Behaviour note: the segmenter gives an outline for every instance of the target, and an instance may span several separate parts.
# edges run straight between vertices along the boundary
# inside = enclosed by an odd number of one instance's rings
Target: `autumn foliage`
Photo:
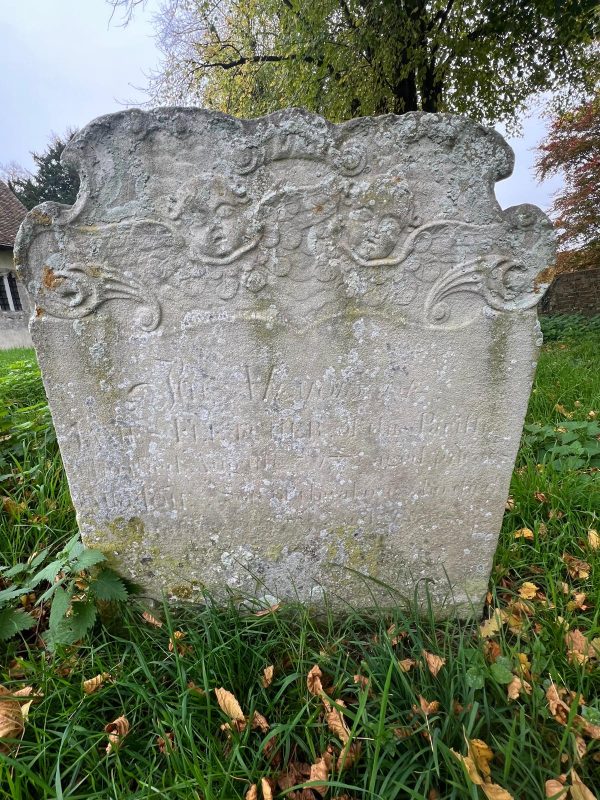
[[[555,119],[546,140],[540,147],[540,155],[536,164],[538,177],[543,179],[550,175],[563,173],[565,181],[564,191],[554,199],[553,209],[561,248],[558,261],[558,272],[600,267],[600,90],[594,98],[571,112],[563,114]]]

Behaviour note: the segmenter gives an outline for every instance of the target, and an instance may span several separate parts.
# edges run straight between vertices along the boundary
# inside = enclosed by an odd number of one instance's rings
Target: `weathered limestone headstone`
[[[74,207],[45,204],[31,211],[19,234],[17,261],[36,306],[31,324],[82,534],[87,543],[110,553],[120,567],[155,593],[191,598],[226,589],[318,601],[323,590],[352,604],[397,603],[400,598],[382,584],[407,596],[427,578],[438,607],[476,608],[485,593],[540,343],[535,307],[546,286],[543,273],[553,261],[553,237],[548,219],[528,204],[502,211],[494,198],[494,183],[512,172],[512,151],[497,133],[460,117],[416,113],[358,120],[337,126],[297,109],[246,122],[203,110],[173,108],[119,113],[95,120],[69,143],[64,158],[81,174],[82,190]]]

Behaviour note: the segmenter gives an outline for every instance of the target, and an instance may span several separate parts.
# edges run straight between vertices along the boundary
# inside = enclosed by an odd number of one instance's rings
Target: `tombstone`
[[[458,116],[419,113],[359,119],[335,126],[305,111],[288,110],[255,120],[240,120],[206,110],[167,108],[146,112],[130,110],[96,119],[69,142],[63,159],[81,175],[81,190],[74,207],[45,203],[30,212],[19,234],[16,262],[35,303],[31,326],[81,532],[86,544],[102,549],[120,570],[145,586],[150,595],[199,600],[204,594],[287,598],[352,606],[395,605],[427,586],[438,612],[477,613],[485,595],[541,339],[535,307],[546,287],[555,247],[550,222],[538,208],[526,204],[502,211],[494,197],[494,183],[512,173],[513,152],[497,132]]]

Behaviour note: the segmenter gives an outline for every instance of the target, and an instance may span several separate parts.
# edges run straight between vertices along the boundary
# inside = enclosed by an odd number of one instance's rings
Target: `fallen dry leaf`
[[[528,540],[534,540],[534,534],[532,530],[528,528],[522,528],[515,531],[513,535],[516,540],[522,538]]]
[[[532,690],[532,686],[528,682],[517,676],[514,676],[513,679],[507,687],[507,695],[510,700],[518,699],[521,691],[523,691],[527,694],[531,694]]]
[[[267,778],[261,778],[261,788],[263,796],[263,800],[273,800],[273,797],[271,785]]]
[[[174,631],[173,635],[169,642],[168,648],[169,652],[173,652],[176,650],[179,655],[183,656],[192,652],[191,646],[185,644],[181,641],[188,635],[185,632],[178,630]]]
[[[12,693],[3,686],[0,686],[0,738],[13,739],[19,739],[22,735],[24,731],[24,721],[20,702]],[[0,745],[0,753],[8,754],[12,750],[12,745],[3,741]]]
[[[344,744],[346,744],[350,736],[350,732],[343,715],[342,711],[335,707],[331,707],[326,714],[326,720],[329,728],[340,740]],[[336,701],[338,705],[343,706],[343,701],[340,700]]]
[[[476,785],[483,785],[483,780],[477,770],[475,763],[470,756],[465,756],[452,749],[450,750],[456,758],[463,764],[467,772],[467,774],[472,783]]]
[[[575,629],[566,632],[565,637],[565,642],[567,649],[568,660],[572,663],[585,664],[589,659],[595,655],[595,652],[592,648],[590,643],[579,629]]]
[[[268,688],[271,684],[273,679],[274,671],[274,665],[269,665],[263,670],[262,683],[263,688]]]
[[[494,609],[491,617],[480,625],[480,635],[484,638],[490,638],[498,633],[505,619],[505,614],[499,609]]]
[[[515,506],[514,496],[509,495],[505,504],[505,510],[510,511],[514,510]]]
[[[573,419],[573,413],[568,411],[567,410],[563,405],[557,403],[554,408],[556,411],[565,417],[569,419]]]
[[[369,679],[365,676],[358,674],[353,676],[354,683],[359,685],[363,689],[367,689],[369,686]]]
[[[413,706],[413,711],[416,713],[422,712],[426,716],[437,713],[440,707],[439,701],[435,700],[431,702],[428,701],[419,694],[419,699],[420,707]]]
[[[163,623],[155,617],[148,611],[144,611],[141,616],[144,621],[153,626],[158,628],[162,628]]]
[[[238,702],[233,693],[230,692],[222,687],[221,687],[214,690],[218,703],[221,709],[231,720],[238,721],[246,721],[242,710]]]
[[[352,741],[354,742],[349,742],[345,745],[337,759],[336,766],[337,771],[340,772],[346,769],[350,769],[358,760],[362,751],[362,745],[360,741]]]
[[[545,797],[549,799],[559,800],[559,798],[566,800],[568,789],[560,780],[552,779],[545,782]]]
[[[548,502],[547,501],[547,497],[545,493],[538,491],[537,490],[534,494],[534,498],[537,502],[542,503]]]
[[[188,690],[200,696],[202,696],[206,695],[206,693],[204,689],[198,686],[192,681],[188,681],[187,686]]]
[[[256,784],[253,784],[248,790],[245,795],[245,800],[258,800],[258,788]]]
[[[251,722],[252,729],[258,729],[262,731],[260,732],[266,733],[270,730],[270,726],[266,718],[259,711],[254,711]]]
[[[579,760],[583,759],[586,754],[587,750],[587,745],[585,741],[582,736],[576,734],[575,739],[576,749],[577,755]]]
[[[451,751],[459,761],[461,761],[466,768],[467,774],[472,783],[481,787],[488,800],[514,800],[513,796],[500,786],[491,782],[491,774],[489,768],[489,763],[493,757],[493,753],[487,744],[481,740],[468,740],[468,755],[464,756],[451,749]],[[480,772],[483,772],[485,779],[481,776]]]
[[[123,738],[129,733],[130,728],[130,724],[125,716],[120,716],[112,722],[107,724],[104,729],[104,730],[108,735],[109,742],[106,748],[107,755],[113,751],[118,749],[122,743]]]
[[[497,784],[489,783],[484,783],[481,787],[488,800],[514,800],[514,797],[506,790]]]
[[[323,688],[321,680],[322,676],[322,672],[318,666],[319,665],[314,665],[309,672],[307,676],[307,688],[310,693],[315,696],[320,696],[323,692]]]
[[[523,599],[530,600],[534,598],[539,590],[539,587],[535,583],[529,582],[525,582],[519,589],[519,594]]]
[[[407,637],[407,632],[400,629],[398,627],[396,624],[392,624],[387,630],[387,634],[390,640],[390,644],[393,646],[397,646],[401,640]]]
[[[595,529],[590,529],[587,531],[588,545],[592,550],[596,550],[600,548],[600,536]]]
[[[590,606],[586,602],[586,594],[583,592],[573,592],[573,599],[568,602],[566,607],[568,611],[580,610],[583,611],[587,610]]]
[[[93,693],[102,686],[105,682],[111,678],[110,673],[104,672],[83,682],[83,689],[84,693],[89,695]]]
[[[281,607],[281,603],[277,603],[267,608],[252,614],[256,617],[262,617],[271,614],[275,613]]]
[[[319,781],[319,783],[310,788],[317,790],[323,796],[326,792],[330,769],[331,769],[332,757],[330,753],[326,752],[310,767],[309,781]]]
[[[407,659],[399,660],[398,665],[399,663],[400,669],[404,672],[409,672],[411,668],[412,668],[417,664],[414,660],[410,658],[405,658]]]
[[[494,757],[494,753],[484,740],[477,739],[470,739],[468,742],[468,754],[472,759],[479,773],[483,776],[484,780],[490,779],[491,775],[491,771],[489,765]]]
[[[157,737],[157,746],[161,754],[169,755],[174,749],[175,745],[175,738],[173,732],[167,732],[165,737]]]
[[[572,578],[587,579],[589,576],[591,568],[588,562],[563,552],[563,560],[567,566],[569,574]]]
[[[571,781],[571,796],[572,800],[597,800],[596,796],[593,793],[581,780],[575,770],[571,769],[570,775]]]
[[[425,659],[428,668],[430,672],[434,677],[437,676],[441,668],[445,665],[446,661],[445,659],[441,657],[423,650],[422,654]]]

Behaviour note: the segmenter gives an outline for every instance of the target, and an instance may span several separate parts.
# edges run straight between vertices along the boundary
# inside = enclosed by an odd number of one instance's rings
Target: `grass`
[[[160,629],[142,621],[143,600],[136,597],[116,612],[105,607],[102,622],[76,647],[47,654],[34,630],[10,640],[0,661],[0,681],[13,690],[29,684],[44,694],[31,708],[21,743],[0,758],[0,798],[36,798],[187,798],[242,798],[262,777],[272,780],[274,796],[318,800],[325,790],[288,788],[309,781],[308,767],[331,748],[334,761],[326,797],[433,800],[484,797],[452,751],[467,754],[466,740],[483,739],[494,753],[486,796],[491,796],[490,780],[518,799],[543,798],[545,781],[576,772],[590,789],[600,786],[600,745],[589,733],[583,739],[576,715],[600,724],[599,660],[578,655],[570,636],[578,630],[589,642],[600,635],[600,550],[592,548],[587,530],[600,527],[600,479],[587,450],[579,469],[563,469],[569,454],[553,454],[550,442],[523,441],[512,481],[511,493],[490,584],[488,618],[496,608],[505,616],[483,636],[478,622],[437,621],[399,609],[393,613],[350,613],[342,620],[325,612],[318,618],[293,603],[262,616],[219,607],[153,609],[164,624]],[[0,552],[10,564],[51,542],[64,541],[76,528],[59,454],[39,412],[21,412],[0,382],[0,399],[12,409],[12,425],[26,423],[19,447],[5,458],[5,500],[0,523]],[[570,421],[594,425],[589,412],[600,412],[600,335],[589,332],[544,346],[528,411],[528,423],[560,429]],[[347,722],[356,762],[340,770],[334,767],[343,743],[325,720],[323,699],[308,692],[306,675],[318,663],[325,693]],[[270,730],[221,731],[228,718],[220,708],[213,689],[220,687],[234,693],[247,719],[257,710],[267,718]],[[107,756],[105,724],[125,714],[131,729],[116,751]],[[563,694],[567,710],[559,722],[550,711],[546,693],[553,685],[578,695]],[[81,682],[105,671],[112,676],[94,694],[85,695]],[[516,675],[527,684],[516,699],[508,699],[507,687]],[[436,676],[428,667],[423,652],[446,659]],[[263,669],[273,664],[273,683],[263,687]],[[549,449],[540,463],[540,447]]]

